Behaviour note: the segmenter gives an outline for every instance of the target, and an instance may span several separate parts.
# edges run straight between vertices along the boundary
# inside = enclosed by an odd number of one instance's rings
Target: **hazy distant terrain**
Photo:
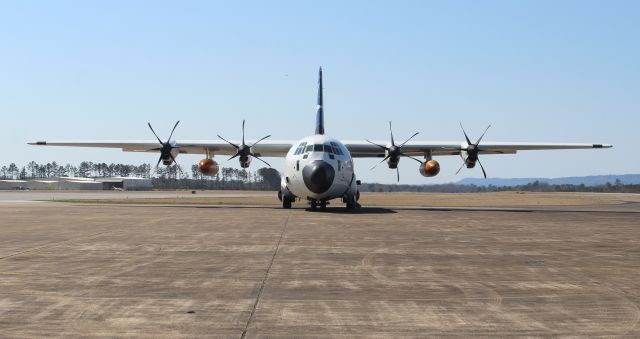
[[[579,185],[583,184],[587,186],[595,186],[604,185],[608,183],[615,183],[618,178],[622,184],[640,184],[640,174],[625,174],[623,175],[604,175],[577,177],[549,178],[490,178],[486,179],[482,178],[466,178],[456,182],[456,184],[463,185],[490,186],[488,185],[499,186],[513,186],[524,185],[538,181],[538,182],[545,183],[552,185]]]

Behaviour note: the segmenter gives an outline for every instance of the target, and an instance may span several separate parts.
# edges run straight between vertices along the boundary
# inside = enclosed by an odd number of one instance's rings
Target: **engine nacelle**
[[[177,149],[176,150],[175,148],[170,151],[170,154],[161,154],[161,157],[163,165],[168,166],[174,164],[174,159],[176,159],[177,158],[179,153]],[[173,158],[171,156],[172,154]]]
[[[470,169],[475,167],[476,163],[478,160],[478,155],[476,154],[471,154],[467,152],[461,152],[461,154],[460,155],[465,165],[465,167]]]
[[[425,177],[433,177],[440,173],[440,167],[439,163],[435,160],[430,160],[420,164],[419,170],[421,175]]]
[[[240,156],[239,159],[239,161],[241,168],[247,168],[250,166],[252,159],[252,157],[250,156]]]
[[[219,171],[219,167],[217,163],[213,160],[211,159],[201,159],[198,165],[198,171],[202,174],[206,176],[215,176],[217,175]]]
[[[388,161],[387,159],[387,164],[389,169],[396,169],[398,166],[400,159],[400,157],[389,157]],[[388,155],[388,151],[387,154],[385,155]]]

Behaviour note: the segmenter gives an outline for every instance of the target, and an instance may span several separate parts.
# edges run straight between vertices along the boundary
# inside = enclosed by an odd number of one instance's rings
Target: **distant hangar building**
[[[147,178],[127,177],[113,177],[109,178],[99,178],[95,180],[103,184],[103,189],[109,190],[112,189],[137,190],[149,190],[153,189],[152,180]]]
[[[22,190],[26,189],[33,190],[111,190],[115,189],[130,190],[149,190],[153,189],[152,180],[147,178],[127,177],[91,178],[63,177],[57,178],[38,179],[22,180],[0,180],[0,190]]]

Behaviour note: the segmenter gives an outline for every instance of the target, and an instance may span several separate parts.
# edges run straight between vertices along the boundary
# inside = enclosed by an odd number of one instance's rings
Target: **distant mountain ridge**
[[[640,174],[623,174],[621,175],[600,175],[577,177],[547,178],[490,178],[486,179],[480,178],[465,178],[455,183],[459,185],[466,185],[487,186],[491,185],[496,186],[512,186],[525,185],[537,181],[554,185],[569,184],[574,185],[597,186],[609,183],[613,184],[618,179],[624,184],[640,184]]]

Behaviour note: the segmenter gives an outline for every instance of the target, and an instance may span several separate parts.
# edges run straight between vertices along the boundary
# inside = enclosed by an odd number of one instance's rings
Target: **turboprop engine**
[[[155,149],[160,152],[160,154],[156,167],[162,162],[164,165],[169,166],[175,163],[179,171],[182,172],[182,171],[175,158],[177,157],[178,153],[178,148],[175,144],[175,141],[172,141],[171,138],[176,128],[180,121],[178,120],[175,124],[167,141],[163,142],[158,136],[154,130],[150,123],[148,123],[149,128],[157,139],[161,147]]]
[[[222,136],[218,135],[218,137],[226,142],[236,149],[236,153],[228,159],[230,160],[239,157],[239,161],[242,168],[249,168],[252,158],[254,158],[264,163],[271,168],[270,164],[260,158],[259,154],[253,152],[253,147],[260,142],[270,137],[270,134],[249,145],[245,144],[245,120],[243,120],[242,127],[242,144],[237,144],[233,143],[223,138]]]
[[[419,170],[421,175],[425,177],[433,177],[437,175],[440,171],[440,167],[439,163],[435,160],[430,160],[420,164],[420,166]]]
[[[219,168],[218,163],[211,159],[202,159],[201,161],[200,159],[198,166],[198,170],[202,175],[209,176],[215,176],[219,173]]]
[[[418,134],[417,132],[401,144],[397,145],[395,141],[392,129],[391,121],[389,121],[390,139],[391,139],[390,146],[386,146],[379,144],[377,144],[369,140],[365,140],[369,143],[376,146],[385,151],[385,156],[383,160],[379,164],[380,164],[386,161],[390,169],[396,169],[397,175],[397,181],[399,182],[400,178],[398,166],[401,157],[407,157],[416,161],[422,164],[420,160],[402,152],[402,147],[406,144]],[[377,164],[371,168],[373,170],[378,164]]]

